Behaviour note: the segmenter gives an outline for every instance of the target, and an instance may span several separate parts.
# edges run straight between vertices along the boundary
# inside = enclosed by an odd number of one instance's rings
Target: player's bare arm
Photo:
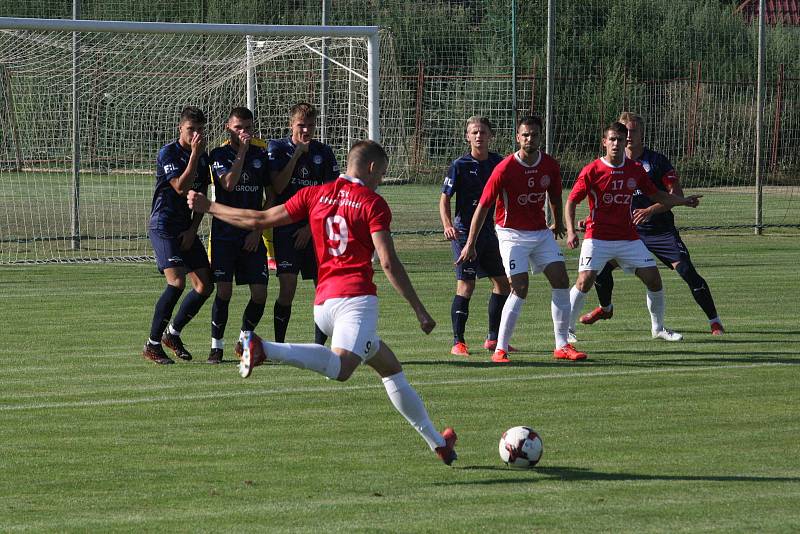
[[[179,176],[170,180],[170,184],[177,193],[182,196],[186,195],[188,191],[190,191],[193,184],[198,175],[198,169],[200,158],[205,152],[206,146],[206,141],[203,133],[199,131],[195,131],[192,135],[191,140],[191,152],[187,166],[183,173]]]
[[[296,165],[301,156],[308,152],[310,142],[308,143],[299,142],[295,144],[295,149],[288,163],[279,171],[271,173],[271,180],[272,186],[276,194],[281,194],[288,184],[294,171]]]
[[[202,213],[208,213],[221,220],[237,227],[249,230],[256,230],[288,224],[293,222],[283,204],[276,206],[265,211],[255,210],[238,209],[211,201],[203,194],[191,191],[188,197],[189,208],[194,211]]]
[[[566,229],[564,225],[564,217],[562,199],[562,195],[558,195],[557,197],[553,197],[549,196],[549,203],[553,219],[553,224],[549,227],[557,240],[564,237],[566,233]]]
[[[247,131],[240,131],[238,134],[239,142],[236,156],[230,170],[219,178],[220,185],[227,191],[232,191],[238,183],[240,179],[246,156],[253,135]]]
[[[571,249],[577,248],[579,244],[579,240],[577,236],[575,228],[576,204],[574,201],[568,199],[565,205],[564,212],[564,222],[566,226],[567,242],[567,247]]]
[[[477,208],[473,215],[467,240],[464,247],[455,263],[460,264],[466,261],[471,261],[478,257],[475,247],[475,241],[483,225],[490,208],[479,203]]]
[[[408,301],[415,313],[423,331],[428,334],[432,331],[436,324],[420,300],[403,265],[397,256],[391,235],[388,231],[379,231],[371,234],[373,242],[383,270],[393,287],[404,299]]]
[[[667,186],[667,191],[672,194],[678,196],[683,197],[684,193],[680,184],[677,178]],[[651,206],[651,216],[659,213],[663,213],[668,211],[671,209],[660,203],[658,203]]]
[[[443,225],[444,233],[445,238],[449,240],[455,240],[458,238],[459,234],[458,230],[453,227],[451,216],[451,197],[443,193],[440,195],[439,210],[440,218]]]

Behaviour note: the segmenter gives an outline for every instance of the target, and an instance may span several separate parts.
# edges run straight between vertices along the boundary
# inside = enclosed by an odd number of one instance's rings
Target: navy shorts
[[[263,240],[259,240],[259,245],[257,249],[251,252],[243,250],[243,240],[229,240],[214,239],[212,235],[210,250],[212,275],[215,282],[232,282],[235,275],[236,285],[251,284],[268,285],[268,271],[266,265],[266,249]]]
[[[690,261],[690,255],[677,230],[669,232],[656,234],[640,234],[640,238],[648,249],[663,263],[671,269],[674,262],[675,263],[686,261]]]
[[[470,281],[480,278],[506,276],[499,249],[497,236],[493,233],[483,233],[478,236],[476,244],[477,256],[475,260],[455,265],[456,280]],[[451,241],[451,246],[454,260],[458,259],[466,242],[466,235],[461,233],[459,239]]]
[[[181,250],[178,237],[172,237],[161,233],[155,230],[149,230],[148,233],[154,252],[156,258],[156,262],[159,272],[163,273],[165,269],[182,267],[188,272],[193,272],[204,268],[209,269],[209,264],[208,257],[200,239],[196,235],[191,247],[187,250]]]
[[[299,226],[291,225],[286,226],[276,227],[273,230],[273,244],[275,252],[275,258],[277,266],[276,275],[287,274],[302,274],[302,278],[306,280],[312,279],[317,280],[317,265],[314,251],[313,240],[309,240],[308,245],[304,248],[299,250],[295,249],[294,243],[295,239],[293,235],[297,230]]]

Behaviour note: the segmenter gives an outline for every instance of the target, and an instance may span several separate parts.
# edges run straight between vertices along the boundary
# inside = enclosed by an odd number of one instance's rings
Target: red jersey
[[[626,157],[620,166],[615,167],[600,158],[585,166],[576,180],[568,199],[576,203],[581,201],[588,196],[590,213],[587,219],[585,238],[593,238],[605,240],[638,240],[639,236],[632,222],[631,203],[634,193],[638,189],[647,196],[657,193],[657,189],[640,163]]]
[[[373,282],[372,256],[375,250],[371,234],[380,231],[389,231],[392,212],[385,200],[357,179],[342,175],[337,180],[321,185],[302,188],[283,205],[294,222],[309,219],[309,221],[318,267],[318,281],[316,289],[315,304],[323,304],[327,299],[368,295],[376,295],[376,287]]]
[[[527,165],[515,153],[508,156],[495,167],[484,189],[479,203],[486,208],[496,201],[495,210],[495,224],[500,227],[531,231],[546,229],[544,209],[546,193],[552,198],[559,197],[562,192],[560,168],[556,160],[539,150],[539,157],[533,165]]]

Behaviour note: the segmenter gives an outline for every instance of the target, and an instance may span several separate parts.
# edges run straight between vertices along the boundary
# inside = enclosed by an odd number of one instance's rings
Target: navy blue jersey
[[[276,205],[284,203],[303,187],[318,185],[336,180],[340,173],[338,164],[331,148],[327,145],[315,140],[311,140],[308,151],[300,157],[296,163],[291,177],[284,190],[276,197]],[[278,140],[270,140],[268,147],[270,172],[279,172],[288,164],[295,150],[295,146],[290,137]]]
[[[454,228],[465,235],[469,233],[471,222],[479,200],[486,184],[494,169],[503,159],[498,153],[490,152],[487,159],[480,162],[469,153],[452,162],[442,187],[442,193],[452,198],[455,194],[455,215],[453,221]],[[486,217],[480,232],[491,231],[494,223],[494,209],[493,205]]]
[[[181,176],[188,166],[191,150],[184,149],[177,140],[164,146],[160,149],[157,157],[155,190],[153,196],[150,220],[148,228],[168,237],[174,237],[191,227],[192,213],[188,206],[186,196],[180,196],[170,184],[171,180]],[[197,174],[191,188],[193,190],[206,193],[210,180],[208,154],[202,153],[198,161]]]
[[[677,175],[669,159],[664,155],[645,147],[643,154],[637,159],[643,166],[653,184],[660,190],[668,192],[669,186],[677,181]],[[665,233],[674,230],[674,216],[671,210],[653,216],[646,222],[637,226],[637,232],[642,233]],[[649,197],[637,188],[632,199],[632,209],[647,208],[653,204]]]
[[[265,188],[269,183],[269,172],[268,155],[264,149],[250,145],[245,155],[245,159],[239,180],[231,191],[225,190],[219,181],[222,176],[230,172],[237,154],[237,149],[230,144],[226,144],[211,151],[210,155],[212,174],[215,186],[215,201],[235,208],[259,210],[263,209]],[[240,240],[251,231],[235,227],[214,217],[212,221],[212,235],[214,239]]]

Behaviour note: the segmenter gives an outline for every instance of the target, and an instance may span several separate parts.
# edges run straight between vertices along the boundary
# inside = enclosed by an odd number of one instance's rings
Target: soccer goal
[[[295,102],[307,101],[322,109],[317,130],[321,140],[332,146],[342,165],[349,146],[356,140],[370,138],[383,142],[391,156],[402,150],[404,139],[397,95],[392,80],[396,73],[390,37],[375,27],[290,26],[113,22],[40,19],[0,18],[0,179],[3,185],[0,206],[4,220],[0,227],[0,263],[131,260],[148,258],[151,253],[146,231],[154,182],[155,160],[158,148],[177,137],[177,119],[184,105],[197,105],[207,113],[209,149],[225,140],[223,124],[231,107],[246,105],[254,110],[258,135],[266,139],[288,135],[288,111]],[[381,102],[391,103],[382,110]]]

